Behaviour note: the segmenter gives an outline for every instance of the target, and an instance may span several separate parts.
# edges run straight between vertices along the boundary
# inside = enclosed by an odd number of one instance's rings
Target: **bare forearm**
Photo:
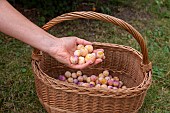
[[[0,0],[0,31],[11,36],[28,44],[34,47],[44,51],[46,52],[50,51],[48,49],[56,42],[56,38],[54,41],[54,37],[49,34],[34,24],[26,18],[20,13],[16,10],[5,0]]]

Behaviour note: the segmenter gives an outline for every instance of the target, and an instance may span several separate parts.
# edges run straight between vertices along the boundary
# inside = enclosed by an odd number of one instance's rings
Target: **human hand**
[[[84,63],[86,64],[77,65],[79,64],[74,65],[76,64],[71,64],[70,59],[71,56],[73,56],[75,49],[76,51],[77,44],[87,45],[91,45],[92,43],[82,39],[75,37],[62,37],[64,38],[59,38],[57,42],[56,43],[56,44],[51,50],[49,53],[49,54],[60,62],[71,68],[78,69],[82,69],[92,65],[95,65],[103,61],[100,59],[96,59],[94,63],[91,61]],[[100,51],[104,51],[103,49],[99,49]],[[94,50],[94,52],[96,52],[99,50]]]

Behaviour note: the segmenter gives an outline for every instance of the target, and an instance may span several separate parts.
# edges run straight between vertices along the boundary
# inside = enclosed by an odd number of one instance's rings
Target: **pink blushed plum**
[[[94,82],[98,79],[97,78],[95,75],[91,75],[90,79],[92,79],[90,80]]]
[[[108,80],[108,85],[111,86],[113,85],[113,80]]]
[[[76,84],[78,84],[78,79],[74,79],[73,82]]]
[[[83,76],[79,76],[78,79],[79,82],[83,82]]]
[[[80,59],[76,56],[71,56],[70,58],[70,62],[73,64],[77,64],[79,60]]]
[[[118,87],[119,85],[119,81],[113,81],[113,85],[114,87]]]
[[[58,79],[62,81],[65,81],[66,79],[67,78],[63,75],[59,75]]]

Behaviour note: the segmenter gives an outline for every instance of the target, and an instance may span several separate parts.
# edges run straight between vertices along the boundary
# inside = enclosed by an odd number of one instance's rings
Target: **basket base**
[[[48,113],[80,113],[78,112],[73,112],[64,110],[57,108],[55,108],[50,106],[46,103],[44,103],[39,97],[39,100],[42,105],[46,110]],[[138,109],[137,111],[131,113],[138,113]],[[91,111],[90,113],[92,113]],[[96,111],[95,113],[97,113]]]

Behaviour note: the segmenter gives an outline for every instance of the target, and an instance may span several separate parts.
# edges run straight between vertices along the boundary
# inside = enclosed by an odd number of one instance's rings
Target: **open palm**
[[[77,44],[89,45],[93,44],[92,43],[82,39],[80,39],[76,37],[63,37],[62,39],[61,37],[59,43],[58,43],[56,48],[58,48],[54,51],[56,52],[50,55],[55,58],[60,62],[66,65],[71,68],[78,69],[82,69],[87,67],[93,63],[90,61],[84,64],[79,65],[77,64],[78,65],[71,64],[70,59],[71,55],[72,57],[75,50],[76,50]],[[94,65],[99,63],[103,60],[100,59],[97,59],[94,64]]]

